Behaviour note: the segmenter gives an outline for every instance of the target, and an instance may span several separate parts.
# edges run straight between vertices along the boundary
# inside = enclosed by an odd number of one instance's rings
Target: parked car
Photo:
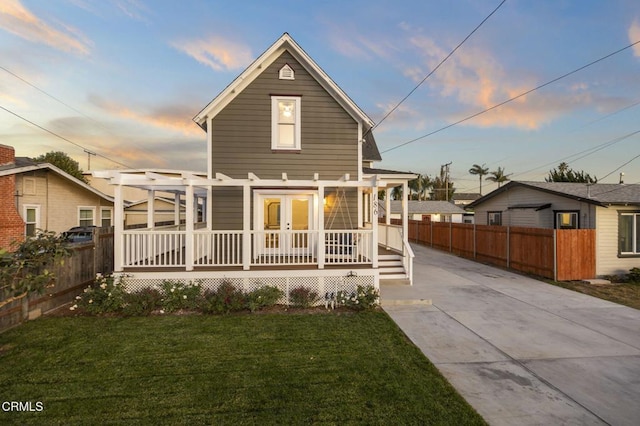
[[[73,243],[86,242],[93,241],[93,237],[96,227],[97,226],[77,226],[79,227],[74,227],[67,231],[63,233],[63,234],[68,242]]]

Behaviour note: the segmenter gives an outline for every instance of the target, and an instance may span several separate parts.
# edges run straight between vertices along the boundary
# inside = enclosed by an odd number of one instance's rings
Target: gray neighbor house
[[[511,226],[556,229],[594,229],[596,241],[596,275],[601,276],[626,274],[632,267],[640,267],[640,184],[594,184],[576,183],[512,181],[466,206],[475,212],[475,223],[481,225]]]
[[[374,162],[382,160],[372,133],[373,122],[286,32],[194,117],[194,123],[202,128],[207,144],[202,153],[208,164],[206,175],[186,171],[181,174],[141,173],[111,170],[93,172],[95,178],[104,178],[114,187],[115,271],[127,274],[130,285],[138,288],[156,284],[164,279],[199,281],[205,286],[216,286],[227,279],[247,289],[268,283],[287,290],[304,285],[324,295],[326,291],[355,290],[357,285],[379,285],[380,278],[411,278],[412,254],[407,237],[408,219],[401,226],[378,223],[378,191],[402,186],[406,195],[408,182],[415,174],[374,168]],[[173,193],[175,205],[183,203],[186,207],[184,225],[176,218],[174,226],[157,227],[149,220],[146,227],[133,230],[123,228],[123,192],[129,186],[149,191],[149,210],[153,210],[154,192]],[[381,243],[380,234],[390,237]],[[198,219],[198,205],[203,211]]]

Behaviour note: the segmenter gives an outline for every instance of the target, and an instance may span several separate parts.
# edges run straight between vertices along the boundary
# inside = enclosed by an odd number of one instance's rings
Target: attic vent
[[[292,68],[287,64],[285,64],[279,71],[279,79],[286,80],[294,80],[294,72]]]

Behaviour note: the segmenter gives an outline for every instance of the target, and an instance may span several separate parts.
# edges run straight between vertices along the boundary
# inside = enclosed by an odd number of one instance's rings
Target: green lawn
[[[595,285],[583,282],[559,282],[546,280],[551,284],[596,297],[616,303],[628,306],[636,309],[640,309],[640,284],[636,283],[616,283],[601,285]]]
[[[30,322],[0,335],[0,401],[42,401],[44,408],[41,412],[0,412],[0,424],[256,424],[484,424],[483,420],[453,389],[416,347],[412,345],[384,312],[332,314],[279,314],[212,316],[172,316],[137,318],[96,318],[88,317],[46,318]]]

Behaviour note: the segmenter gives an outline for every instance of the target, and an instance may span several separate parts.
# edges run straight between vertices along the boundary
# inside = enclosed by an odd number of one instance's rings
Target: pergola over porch
[[[246,270],[273,267],[302,267],[318,269],[337,266],[378,268],[378,242],[402,252],[408,247],[407,232],[408,221],[406,213],[408,188],[406,176],[379,174],[369,174],[361,180],[351,180],[348,174],[333,180],[321,179],[316,172],[309,180],[290,179],[283,172],[280,179],[262,179],[251,172],[241,180],[218,173],[212,178],[205,178],[186,171],[179,176],[168,176],[154,172],[124,173],[117,171],[94,172],[94,176],[107,179],[114,187],[115,271],[162,269],[190,271],[220,268]],[[252,226],[251,204],[253,191],[265,188],[288,190],[309,190],[316,194],[317,230],[259,230]],[[325,213],[322,204],[327,188],[356,188],[358,195],[358,227],[353,229],[325,229]],[[242,189],[242,229],[227,231],[213,229],[211,215],[214,199],[214,188],[233,187]],[[121,190],[125,185],[148,190],[148,212],[146,229],[124,230],[124,201]],[[378,190],[385,189],[387,203],[392,187],[403,185],[403,227],[394,229],[387,219],[386,224],[378,224]],[[158,191],[175,194],[175,220],[173,226],[156,227],[154,221],[154,198]],[[286,241],[290,242],[288,251],[274,245],[269,246],[268,241]],[[185,207],[185,224],[180,224],[180,210],[181,200]],[[198,211],[202,211],[202,221],[198,221]]]

